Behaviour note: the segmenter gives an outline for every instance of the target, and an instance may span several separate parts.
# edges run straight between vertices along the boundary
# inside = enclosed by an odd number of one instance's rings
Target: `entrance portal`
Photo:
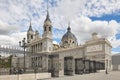
[[[49,66],[48,64],[49,68],[49,72],[51,72],[51,76],[54,77],[59,77],[59,55],[51,55],[49,59]]]
[[[90,61],[90,72],[96,72],[96,65],[97,65],[95,61]]]
[[[85,67],[85,71],[83,72],[88,73],[90,72],[90,60],[86,60],[84,61]]]
[[[64,75],[73,75],[73,71],[74,73],[73,69],[74,71],[73,66],[73,57],[71,56],[69,57],[65,57],[64,60]]]
[[[83,67],[84,69],[83,59],[81,58],[77,59],[75,59],[75,73],[78,74],[83,74]]]

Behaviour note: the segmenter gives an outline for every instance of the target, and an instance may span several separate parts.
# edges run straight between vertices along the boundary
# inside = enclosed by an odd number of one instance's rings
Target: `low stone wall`
[[[37,74],[33,73],[31,74],[21,74],[17,75],[19,74],[15,75],[0,75],[0,80],[34,80],[47,78],[51,78],[51,73],[35,73]]]

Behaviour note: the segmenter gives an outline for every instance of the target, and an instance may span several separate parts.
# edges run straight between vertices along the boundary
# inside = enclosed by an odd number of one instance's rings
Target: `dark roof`
[[[29,31],[33,31],[31,24],[31,20],[30,22],[30,25],[28,31],[29,33]]]
[[[77,43],[77,39],[73,33],[71,32],[71,28],[69,26],[67,29],[67,32],[63,35],[62,40],[66,39],[67,37],[69,39],[70,38],[76,41]]]
[[[51,21],[49,17],[49,11],[47,9],[47,14],[46,18],[44,22],[48,21],[52,22]]]

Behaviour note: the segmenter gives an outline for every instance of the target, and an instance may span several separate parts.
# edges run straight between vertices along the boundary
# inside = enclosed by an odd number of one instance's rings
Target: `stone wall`
[[[35,73],[37,74],[33,73],[31,74],[21,74],[17,75],[19,74],[15,75],[0,75],[0,80],[35,80],[40,79],[51,78],[51,73]]]

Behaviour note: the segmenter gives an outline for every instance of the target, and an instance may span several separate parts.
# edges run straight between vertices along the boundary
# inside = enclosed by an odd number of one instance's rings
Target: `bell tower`
[[[44,38],[48,38],[52,39],[52,23],[49,16],[48,5],[47,8],[47,14],[46,18],[44,22],[43,28],[44,32],[42,37]]]
[[[47,14],[46,18],[44,22],[43,28],[44,32],[43,34],[43,38],[47,38],[45,37],[50,38],[52,39],[52,23],[49,17],[49,13],[47,9]]]
[[[53,45],[52,32],[52,23],[49,16],[48,5],[47,3],[47,13],[46,18],[44,22],[43,29],[44,30],[43,33],[42,37],[43,41],[43,45],[45,46],[42,47],[43,51],[48,52],[53,50]]]
[[[34,38],[34,32],[31,25],[31,21],[30,19],[30,24],[29,28],[27,32],[27,43],[30,43]]]

